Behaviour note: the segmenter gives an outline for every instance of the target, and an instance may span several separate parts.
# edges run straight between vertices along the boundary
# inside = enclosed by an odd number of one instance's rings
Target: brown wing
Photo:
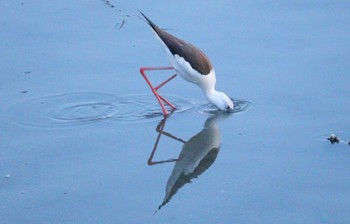
[[[196,70],[203,75],[209,74],[212,69],[212,65],[210,61],[206,55],[202,51],[191,44],[172,35],[165,31],[161,29],[156,25],[142,13],[140,12],[145,19],[146,19],[148,23],[151,27],[165,44],[173,55],[177,55],[185,59],[190,64],[192,68]]]

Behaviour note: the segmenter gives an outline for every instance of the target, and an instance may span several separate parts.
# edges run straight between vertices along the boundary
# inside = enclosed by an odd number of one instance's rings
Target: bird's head
[[[234,106],[233,102],[225,93],[221,92],[214,91],[216,92],[209,94],[207,94],[207,96],[208,100],[212,103],[219,109],[223,111],[229,111],[233,110]]]

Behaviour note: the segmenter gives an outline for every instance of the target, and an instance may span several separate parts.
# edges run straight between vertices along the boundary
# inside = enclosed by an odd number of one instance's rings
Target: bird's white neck
[[[222,93],[218,91],[214,88],[216,87],[214,85],[213,88],[204,90],[203,91],[205,95],[209,101],[215,104],[214,102],[218,100],[216,99],[219,99],[221,94]]]

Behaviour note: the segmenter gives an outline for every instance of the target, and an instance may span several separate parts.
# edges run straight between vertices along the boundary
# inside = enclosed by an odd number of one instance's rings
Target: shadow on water
[[[209,117],[205,122],[201,131],[186,141],[164,130],[167,119],[167,117],[160,121],[160,122],[155,130],[159,133],[148,161],[148,165],[157,165],[172,162],[176,162],[166,185],[166,193],[163,201],[156,211],[155,213],[168,203],[169,203],[172,198],[182,187],[188,183],[191,183],[192,178],[197,178],[207,170],[215,161],[219,152],[221,143],[221,135],[218,123],[229,117],[231,113],[216,111],[216,113]],[[183,143],[183,146],[181,152],[177,158],[158,161],[152,161],[155,154],[162,135]]]

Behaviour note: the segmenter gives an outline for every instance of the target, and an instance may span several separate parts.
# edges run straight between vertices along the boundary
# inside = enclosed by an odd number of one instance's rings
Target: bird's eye
[[[229,110],[230,108],[228,105],[226,109]]]

